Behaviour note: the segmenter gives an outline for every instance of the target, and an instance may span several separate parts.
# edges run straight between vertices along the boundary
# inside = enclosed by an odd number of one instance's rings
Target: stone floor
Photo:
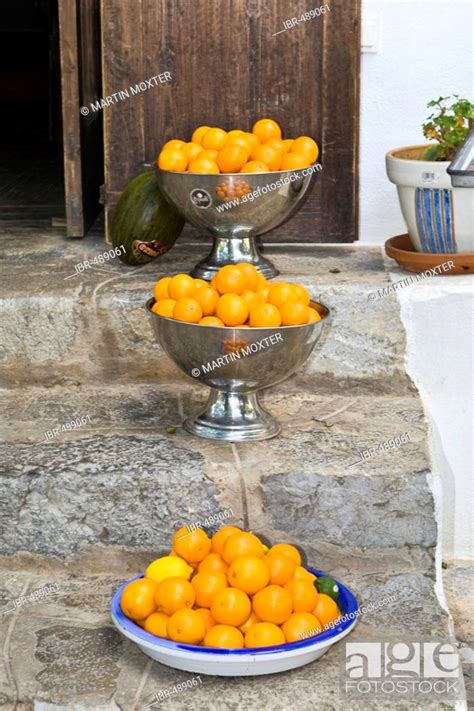
[[[3,659],[0,669],[0,704],[2,708],[25,710],[132,710],[145,708],[154,702],[156,694],[190,678],[193,674],[170,669],[148,659],[129,641],[121,637],[111,624],[109,613],[110,596],[124,578],[132,575],[149,560],[146,552],[126,551],[117,547],[96,546],[75,557],[65,560],[20,554],[2,559],[0,567],[0,603],[4,610],[11,610],[13,599],[49,585],[58,589],[36,603],[30,602],[2,615],[0,625],[3,642]],[[344,688],[345,642],[340,642],[319,660],[305,667],[275,676],[234,679],[202,676],[202,685],[154,706],[173,709],[292,709],[295,704],[302,709],[390,708],[433,709],[454,707],[455,701],[414,698],[393,700],[369,696],[347,697]],[[389,642],[431,640],[446,641],[450,639],[447,617],[440,609],[433,591],[433,582],[428,574],[418,572],[423,563],[409,549],[380,552],[368,560],[362,551],[344,559],[344,563],[332,572],[342,577],[356,592],[362,605],[392,596],[394,601],[362,617],[349,638],[351,642]],[[465,694],[460,681],[458,701]],[[470,615],[463,604],[462,616]],[[463,597],[467,600],[464,578]]]
[[[310,563],[349,584],[363,605],[393,595],[394,601],[361,618],[349,641],[459,641],[466,670],[466,688],[470,694],[469,569],[450,562],[446,571],[446,594],[455,625],[438,599],[441,569],[435,553],[438,536],[426,444],[427,432],[421,401],[404,370],[405,339],[395,295],[370,301],[369,294],[401,277],[379,248],[293,246],[290,259],[284,245],[268,250],[285,279],[303,281],[332,311],[332,327],[305,366],[294,377],[264,393],[262,401],[283,426],[280,438],[253,444],[226,444],[192,438],[182,427],[183,420],[204,404],[205,388],[182,375],[154,341],[143,306],[152,285],[164,272],[188,271],[206,249],[198,244],[178,246],[157,263],[135,271],[116,261],[75,274],[74,265],[105,251],[99,232],[82,241],[67,241],[55,229],[39,232],[25,220],[20,230],[7,224],[0,242],[4,242],[0,303],[3,312],[0,361],[5,384],[0,469],[0,625],[4,662],[0,669],[0,707],[42,710],[141,709],[152,703],[155,694],[191,676],[151,662],[112,627],[108,610],[111,594],[123,580],[139,573],[150,559],[167,550],[173,526],[186,525],[225,508],[232,508],[232,521],[273,540],[297,541],[306,551]],[[166,708],[227,709],[336,709],[465,707],[465,688],[460,679],[456,698],[349,697],[344,693],[345,642],[341,642],[314,664],[282,675],[249,679],[204,678],[200,686],[161,704]],[[406,432],[410,442],[360,463],[359,451]],[[11,610],[14,599],[53,583],[58,592]],[[83,415],[89,420],[82,428],[47,439],[44,432]]]

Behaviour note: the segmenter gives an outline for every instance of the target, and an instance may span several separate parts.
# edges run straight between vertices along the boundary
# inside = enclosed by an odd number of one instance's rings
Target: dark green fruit
[[[129,183],[121,195],[114,212],[111,228],[111,236],[114,247],[124,247],[126,253],[120,254],[120,259],[128,265],[138,266],[149,263],[169,250],[174,244],[183,228],[185,221],[166,200],[159,188],[153,172],[147,172],[139,175]]]
[[[324,576],[317,579],[315,583],[317,591],[327,595],[337,602],[339,595],[339,588],[337,584],[333,579],[328,576]]]

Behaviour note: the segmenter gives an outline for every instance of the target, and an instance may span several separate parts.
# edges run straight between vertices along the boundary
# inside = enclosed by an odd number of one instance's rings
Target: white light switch
[[[375,14],[371,13],[366,13],[362,19],[361,32],[361,52],[368,53],[374,53],[379,51],[380,29],[379,17]]]

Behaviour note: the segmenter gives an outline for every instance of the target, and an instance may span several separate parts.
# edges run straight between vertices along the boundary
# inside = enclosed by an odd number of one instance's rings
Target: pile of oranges
[[[155,302],[152,307],[152,311],[161,316],[204,326],[251,327],[275,327],[300,325],[321,320],[321,315],[310,304],[310,296],[303,285],[283,282],[269,282],[249,262],[234,265],[226,265],[219,270],[210,282],[200,279],[194,279],[186,274],[178,274],[172,277],[164,277],[155,284],[153,291]]]
[[[158,167],[164,170],[205,174],[220,173],[259,173],[272,171],[304,169],[314,163],[318,159],[319,151],[317,143],[309,136],[283,139],[281,129],[277,122],[270,118],[262,118],[253,125],[251,132],[235,129],[228,132],[219,127],[200,126],[195,129],[189,142],[178,139],[172,139],[164,144],[157,159]]]
[[[294,545],[279,543],[268,549],[256,535],[233,526],[225,526],[211,537],[200,527],[190,531],[184,527],[175,532],[171,554],[153,561],[146,570],[145,577],[133,581],[124,588],[121,598],[121,607],[125,615],[153,635],[182,643],[222,648],[253,648],[277,645],[297,641],[317,635],[340,618],[340,609],[333,597],[317,590],[316,577],[303,567],[299,550]]]

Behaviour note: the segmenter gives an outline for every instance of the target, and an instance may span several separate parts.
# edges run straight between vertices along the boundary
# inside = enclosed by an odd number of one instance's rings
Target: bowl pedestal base
[[[249,262],[262,274],[267,278],[273,278],[280,273],[273,264],[261,254],[255,237],[242,236],[236,237],[237,236],[230,237],[219,235],[215,235],[213,245],[211,251],[208,256],[198,263],[191,272],[192,277],[204,279],[210,281],[220,268],[228,264],[236,264],[240,262]]]
[[[187,419],[184,424],[185,429],[192,434],[205,438],[236,442],[262,440],[272,438],[279,434],[280,428],[278,423],[259,403],[257,392],[243,393],[224,391],[211,388],[210,396],[204,411],[196,417]]]

